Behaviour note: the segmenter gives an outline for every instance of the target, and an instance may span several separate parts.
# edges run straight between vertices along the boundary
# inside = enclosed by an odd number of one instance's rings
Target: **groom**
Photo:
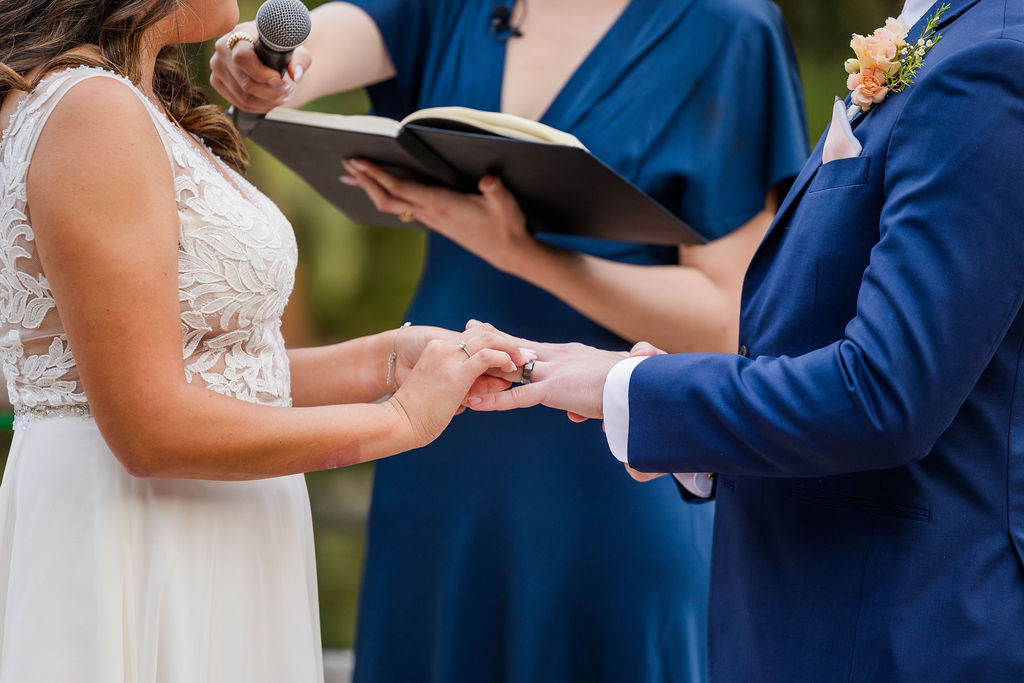
[[[842,107],[795,184],[747,271],[739,355],[665,355],[629,360],[593,349],[541,345],[532,383],[503,394],[471,399],[475,409],[501,409],[541,403],[585,417],[604,417],[613,451],[640,472],[714,472],[685,479],[690,498],[714,480],[717,504],[709,626],[710,676],[717,681],[1024,681],[1024,124],[1024,0],[950,0],[948,9],[910,0],[902,18],[911,27],[904,63],[885,49],[897,26],[858,43],[861,60],[848,65],[854,101],[872,106],[847,123]],[[916,41],[939,11],[930,44]],[[902,92],[890,75],[907,75],[913,80]]]

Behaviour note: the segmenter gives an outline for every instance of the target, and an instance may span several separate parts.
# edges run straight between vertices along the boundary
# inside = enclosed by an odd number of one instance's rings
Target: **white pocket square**
[[[854,158],[860,156],[862,149],[862,145],[854,135],[845,103],[837,97],[833,109],[832,121],[824,144],[822,161],[823,165],[839,159]]]

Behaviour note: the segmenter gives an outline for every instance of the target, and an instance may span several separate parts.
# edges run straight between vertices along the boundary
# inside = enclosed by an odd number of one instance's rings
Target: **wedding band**
[[[226,43],[226,47],[230,53],[237,42],[241,41],[245,41],[255,45],[256,39],[250,35],[243,32],[235,32],[228,36]]]
[[[521,382],[523,385],[530,384],[532,380],[532,375],[536,361],[537,360],[531,360],[523,366],[523,369]]]
[[[399,215],[399,220],[404,223],[409,223],[413,222],[414,218],[413,211],[411,208],[408,208]]]
[[[463,341],[459,341],[458,346],[459,350],[460,349],[466,353],[467,357],[472,358],[472,353],[468,349],[466,343]]]

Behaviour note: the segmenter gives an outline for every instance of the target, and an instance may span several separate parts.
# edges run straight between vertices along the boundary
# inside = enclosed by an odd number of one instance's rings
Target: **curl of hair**
[[[139,85],[141,77],[141,57],[146,31],[178,8],[179,0],[0,0],[0,102],[13,91],[29,92],[47,75],[57,70],[77,66],[95,66],[114,72]],[[211,151],[236,170],[244,174],[248,156],[239,134],[227,116],[208,100],[204,92],[192,84],[181,46],[166,46],[158,54],[153,82],[154,93],[169,115],[185,130],[203,140]],[[97,47],[97,57],[71,51]]]

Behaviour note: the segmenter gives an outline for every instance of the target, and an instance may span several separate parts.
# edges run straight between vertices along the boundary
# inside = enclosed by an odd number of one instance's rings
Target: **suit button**
[[[745,358],[750,358],[750,353],[748,347],[745,345],[740,345],[737,354]]]

